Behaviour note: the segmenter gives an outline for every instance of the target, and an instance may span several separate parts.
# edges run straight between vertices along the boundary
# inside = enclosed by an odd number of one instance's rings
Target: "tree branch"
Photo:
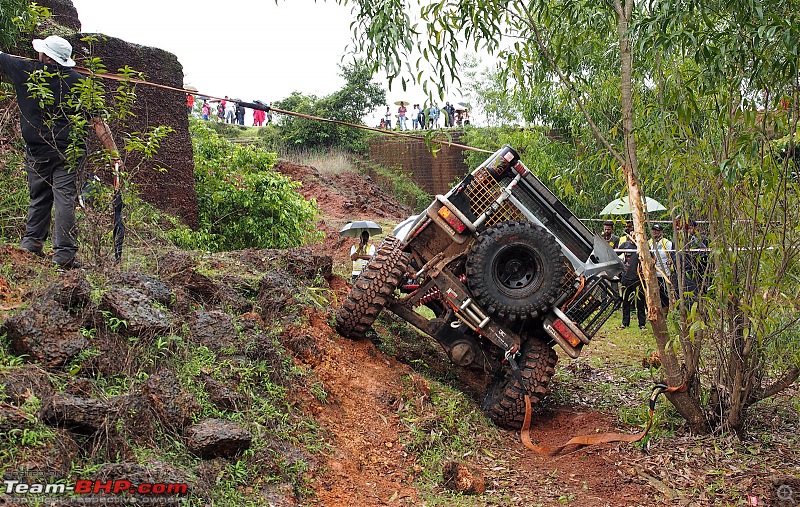
[[[522,19],[518,14],[506,9],[509,15],[516,17],[529,25],[534,34],[537,47],[545,57],[554,71],[556,72],[560,80],[568,90],[582,114],[588,123],[594,136],[609,152],[615,159],[620,166],[624,166],[626,161],[622,154],[618,152],[601,132],[584,105],[577,90],[558,65],[552,55],[543,42],[540,32],[529,9],[524,6],[522,8],[525,13],[526,19]]]
[[[795,366],[788,370],[784,375],[769,386],[763,389],[754,390],[748,400],[747,406],[749,406],[759,401],[773,396],[792,385],[800,376],[800,367]]]

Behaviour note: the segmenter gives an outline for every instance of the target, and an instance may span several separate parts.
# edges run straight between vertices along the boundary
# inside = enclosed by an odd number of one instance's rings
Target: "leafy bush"
[[[301,185],[271,170],[276,160],[276,155],[250,146],[235,145],[221,138],[204,121],[190,120],[195,158],[195,175],[200,227],[198,231],[178,230],[170,237],[183,247],[220,251],[248,248],[282,248],[298,246],[320,238],[314,223],[319,211],[314,201],[308,201],[295,191]]]
[[[30,34],[34,32],[38,25],[48,19],[51,15],[50,9],[38,5],[27,0],[0,0],[0,47],[5,51],[14,53],[19,49],[30,52]]]
[[[17,153],[13,154],[9,153],[4,156],[4,163],[0,164],[0,180],[2,184],[0,188],[0,237],[5,241],[12,243],[18,242],[24,232],[25,220],[29,198],[25,173],[22,167],[21,156]]]

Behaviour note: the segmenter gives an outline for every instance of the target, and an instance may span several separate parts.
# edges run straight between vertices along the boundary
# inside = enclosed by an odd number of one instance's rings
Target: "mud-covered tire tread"
[[[337,312],[336,321],[336,329],[343,336],[356,340],[364,338],[378,316],[392,298],[395,290],[400,286],[407,268],[409,254],[400,250],[400,241],[392,235],[384,240],[376,251],[375,255],[356,280],[348,295]]]
[[[490,385],[481,407],[484,413],[498,426],[509,429],[520,429],[524,420],[525,412],[524,391],[510,370],[498,375]],[[522,377],[530,393],[532,405],[536,405],[547,394],[550,381],[555,372],[555,366],[558,359],[555,350],[541,339],[537,338],[532,338],[523,344],[518,362]]]
[[[471,249],[465,265],[468,285],[471,293],[481,307],[493,315],[511,322],[536,318],[546,312],[562,292],[562,284],[567,271],[567,261],[554,237],[545,229],[527,221],[508,221],[491,226],[479,235]],[[523,298],[516,299],[501,292],[494,282],[490,267],[499,247],[508,245],[510,241],[522,242],[536,252],[542,273],[541,285],[533,292]]]

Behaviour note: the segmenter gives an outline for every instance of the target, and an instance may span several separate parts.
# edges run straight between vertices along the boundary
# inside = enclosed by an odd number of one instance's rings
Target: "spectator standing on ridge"
[[[25,230],[20,247],[38,256],[43,256],[43,245],[50,232],[51,221],[53,221],[53,261],[63,269],[81,267],[77,257],[77,231],[75,211],[78,195],[77,176],[85,161],[85,156],[77,161],[74,167],[68,164],[66,152],[78,142],[78,147],[85,149],[85,133],[80,133],[80,139],[74,139],[75,134],[70,116],[74,114],[84,114],[72,90],[83,77],[72,68],[76,62],[71,58],[72,46],[68,41],[58,36],[50,36],[43,40],[34,38],[32,45],[39,54],[38,61],[27,60],[0,52],[0,73],[9,79],[14,87],[19,108],[21,132],[26,144],[25,165],[30,198]],[[100,117],[93,117],[90,122],[104,147],[115,159],[116,164],[122,165],[118,152],[108,125]],[[28,87],[31,75],[39,71],[44,71],[41,77],[50,94],[50,104],[45,104],[39,93],[32,92]],[[55,206],[55,219],[50,215]]]
[[[391,115],[390,108],[391,107],[387,106],[386,111],[384,115],[384,128],[388,130],[391,130]]]
[[[428,114],[429,128],[431,129],[438,128],[439,110],[433,103],[428,110]]]
[[[419,125],[419,121],[420,111],[419,104],[414,104],[411,117],[412,121],[412,128],[413,130],[417,130]]]
[[[235,114],[236,108],[236,104],[230,99],[226,104],[225,122],[233,125],[236,121]]]
[[[209,120],[210,108],[209,104],[208,104],[207,100],[204,100],[203,103],[201,111],[202,113],[202,119],[205,120]]]
[[[236,123],[240,125],[244,125],[244,121],[245,113],[246,111],[244,106],[243,106],[238,102],[237,101],[235,109],[236,117]]]
[[[218,123],[219,122],[223,122],[224,124],[225,118],[225,109],[227,101],[227,97],[226,95],[226,99],[222,99],[217,106],[217,114],[216,114]]]
[[[187,115],[191,115],[193,109],[195,98],[193,94],[187,93],[186,95],[186,99]]]
[[[398,130],[407,130],[406,123],[406,115],[407,109],[405,103],[401,102],[401,104],[398,110]]]
[[[253,111],[253,121],[254,121],[253,125],[256,126],[262,126],[264,121],[265,116],[265,112],[263,110],[255,109]]]
[[[445,119],[445,127],[454,127],[454,122],[455,110],[454,106],[447,102],[446,103],[444,110],[446,114]]]

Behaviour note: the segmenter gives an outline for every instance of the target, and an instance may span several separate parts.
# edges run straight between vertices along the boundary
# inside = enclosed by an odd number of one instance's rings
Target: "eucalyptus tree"
[[[662,0],[639,4],[631,0],[554,0],[542,2],[482,0],[430,0],[415,10],[407,0],[336,0],[353,7],[355,45],[371,62],[405,87],[409,81],[422,82],[425,90],[441,92],[452,79],[457,83],[460,50],[485,51],[497,57],[499,74],[512,97],[537,96],[532,90],[551,90],[568,99],[582,120],[574,132],[591,133],[597,164],[619,179],[634,203],[632,215],[647,288],[648,312],[668,383],[687,387],[668,396],[693,430],[702,433],[718,422],[741,429],[747,407],[791,384],[798,377],[797,304],[787,292],[798,281],[797,252],[797,179],[790,176],[797,169],[791,156],[781,158],[768,144],[772,132],[796,132],[797,111],[798,11],[796,2],[765,1],[697,2]],[[675,281],[674,321],[660,308],[654,263],[645,238],[646,215],[640,202],[644,187],[667,195],[673,216],[705,218],[710,224],[713,278],[708,290],[685,293],[682,277]],[[716,419],[707,417],[706,395],[712,390]],[[782,113],[772,114],[777,94],[789,105]],[[768,361],[783,350],[782,367]],[[689,256],[683,251],[675,258],[679,268]],[[549,110],[534,108],[528,115],[549,115]],[[743,216],[749,220],[744,228],[736,227]],[[680,231],[675,229],[676,243],[681,246]]]
[[[643,127],[643,134],[661,142],[651,144],[650,159],[660,167],[676,214],[700,213],[708,224],[713,250],[708,291],[678,301],[681,316],[678,334],[690,371],[704,365],[710,390],[712,420],[737,430],[743,428],[748,407],[788,387],[800,376],[800,351],[798,345],[798,304],[795,295],[799,279],[800,213],[796,159],[793,155],[798,115],[798,66],[800,31],[797,2],[679,2],[671,1],[649,3],[636,25],[639,51],[658,63],[652,77],[658,88],[656,108],[659,120]],[[677,280],[680,295],[686,281]],[[785,136],[782,145],[774,138]]]

